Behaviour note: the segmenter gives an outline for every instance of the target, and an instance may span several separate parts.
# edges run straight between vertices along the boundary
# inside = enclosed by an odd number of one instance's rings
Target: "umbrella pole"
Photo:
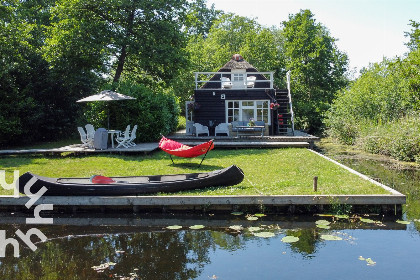
[[[110,113],[109,104],[107,104],[107,112],[108,110],[107,115],[107,121],[108,131],[110,128]]]

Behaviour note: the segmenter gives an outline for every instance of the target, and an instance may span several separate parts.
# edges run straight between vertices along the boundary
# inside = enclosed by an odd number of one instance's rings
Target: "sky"
[[[213,3],[216,9],[234,13],[238,15],[257,19],[260,24],[268,27],[275,26],[280,27],[281,22],[287,21],[290,14],[296,14],[302,9],[309,9],[314,15],[315,20],[323,25],[330,31],[330,35],[339,40],[335,43],[340,51],[347,53],[349,60],[349,68],[354,71],[355,76],[358,76],[358,71],[372,63],[382,61],[384,57],[391,58],[404,55],[408,50],[405,44],[409,40],[404,36],[404,32],[409,32],[412,27],[408,25],[411,19],[420,23],[420,0],[300,0],[207,0],[208,7]]]

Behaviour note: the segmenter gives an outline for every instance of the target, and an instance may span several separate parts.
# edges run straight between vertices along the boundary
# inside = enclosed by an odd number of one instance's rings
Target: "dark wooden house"
[[[195,72],[195,83],[196,85],[193,100],[186,103],[187,129],[187,134],[195,134],[193,123],[198,123],[209,128],[210,135],[214,135],[214,131],[216,126],[223,123],[228,123],[232,134],[232,124],[252,125],[251,122],[256,122],[260,125],[265,125],[264,135],[293,135],[293,114],[290,95],[290,89],[275,89],[273,79],[274,72],[260,72],[254,67],[242,58],[240,54],[235,54],[223,67],[216,72]]]

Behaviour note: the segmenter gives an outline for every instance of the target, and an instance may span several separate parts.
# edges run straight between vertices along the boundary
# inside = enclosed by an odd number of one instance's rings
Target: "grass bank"
[[[54,177],[89,177],[95,174],[113,176],[171,174],[210,171],[226,167],[235,164],[244,171],[245,179],[241,184],[230,187],[213,188],[177,193],[184,195],[306,195],[310,194],[327,195],[341,194],[345,195],[366,194],[387,194],[388,192],[305,149],[288,148],[290,149],[264,149],[212,150],[199,170],[198,168],[199,159],[175,159],[175,165],[172,165],[168,155],[162,152],[157,152],[150,155],[125,156],[119,155],[101,155],[77,157],[73,156],[55,157],[27,156],[0,157],[0,170],[6,170],[6,180],[11,183],[14,170],[18,170],[22,173],[29,171],[43,176]],[[313,176],[318,176],[318,192],[313,191]],[[1,189],[0,194],[11,194]]]

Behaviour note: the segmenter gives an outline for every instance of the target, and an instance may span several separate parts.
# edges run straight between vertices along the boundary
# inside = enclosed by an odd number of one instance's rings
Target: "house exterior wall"
[[[265,100],[269,99],[270,101],[274,100],[275,94],[275,89],[254,89],[242,89],[238,90],[232,89],[228,90],[224,89],[200,89],[195,91],[194,98],[195,102],[199,104],[199,108],[194,110],[194,121],[203,125],[210,126],[210,121],[214,123],[213,127],[220,123],[226,122],[226,118],[225,101],[230,100]],[[224,100],[222,96],[222,95],[224,95]]]

